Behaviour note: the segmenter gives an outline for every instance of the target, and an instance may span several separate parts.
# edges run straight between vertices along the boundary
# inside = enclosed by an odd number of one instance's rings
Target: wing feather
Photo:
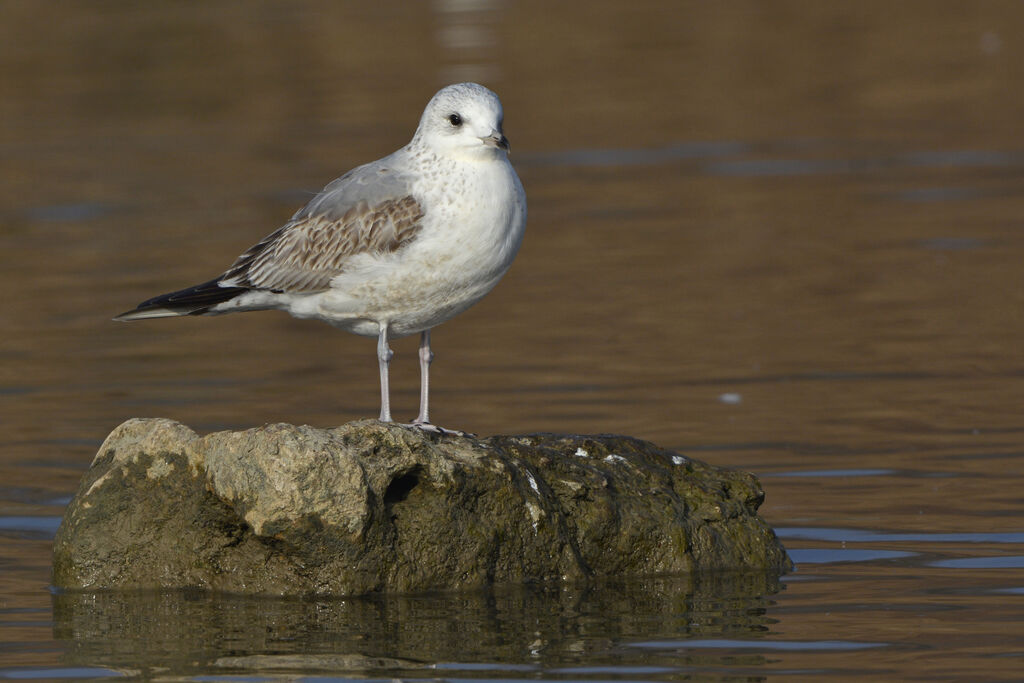
[[[423,209],[411,195],[371,203],[359,199],[338,217],[337,211],[310,213],[301,211],[287,224],[241,255],[223,276],[222,281],[227,285],[294,293],[309,293],[326,290],[332,278],[342,273],[351,256],[364,253],[383,254],[397,251],[414,239],[422,227]]]

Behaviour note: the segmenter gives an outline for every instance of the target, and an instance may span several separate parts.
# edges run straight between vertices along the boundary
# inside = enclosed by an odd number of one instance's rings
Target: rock
[[[104,442],[65,514],[54,543],[54,584],[66,589],[195,587],[244,593],[350,595],[382,591],[408,592],[521,582],[741,570],[782,574],[793,566],[773,531],[755,513],[765,495],[751,474],[716,468],[636,439],[618,436],[497,436],[484,439],[426,433],[413,428],[367,420],[329,429],[279,424],[238,432],[220,432],[201,437],[180,423],[164,419],[132,419],[117,427]]]

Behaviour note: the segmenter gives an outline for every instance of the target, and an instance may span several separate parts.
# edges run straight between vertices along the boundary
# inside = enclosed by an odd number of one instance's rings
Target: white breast
[[[423,229],[415,241],[393,254],[358,257],[348,264],[345,272],[332,281],[332,289],[309,300],[292,302],[288,310],[300,317],[318,317],[357,334],[377,336],[380,322],[386,322],[393,337],[411,334],[436,326],[470,307],[492,289],[510,266],[521,244],[526,222],[525,195],[521,183],[504,155],[487,161],[451,161],[448,168],[439,168],[435,159],[432,171],[443,175],[447,182],[437,183],[437,177],[426,177],[412,191],[425,210]]]

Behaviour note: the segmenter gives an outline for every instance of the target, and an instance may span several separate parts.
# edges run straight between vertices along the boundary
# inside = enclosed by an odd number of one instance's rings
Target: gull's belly
[[[428,241],[420,247],[383,259],[369,257],[350,271],[336,278],[330,290],[320,295],[315,316],[357,334],[376,336],[379,332],[379,323],[386,323],[392,336],[399,337],[429,329],[461,313],[480,300],[493,288],[508,269],[519,245],[519,239],[510,240],[503,234],[500,240],[482,239],[478,233],[474,239],[448,239],[432,244]]]
[[[494,287],[503,272],[495,276],[467,271],[466,265],[453,260],[447,263],[433,263],[428,266],[415,261],[407,261],[383,278],[366,281],[341,295],[347,301],[357,300],[359,304],[355,314],[355,318],[375,322],[363,333],[375,336],[379,330],[377,323],[386,322],[393,336],[402,336],[428,329],[449,319],[476,303]],[[330,309],[330,298],[324,301]]]

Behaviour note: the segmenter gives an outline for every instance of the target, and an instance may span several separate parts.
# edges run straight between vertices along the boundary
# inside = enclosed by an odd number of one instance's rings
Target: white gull
[[[421,332],[419,355],[421,370],[420,411],[413,425],[433,429],[428,413],[431,328],[466,310],[490,291],[509,268],[521,244],[527,215],[524,189],[508,159],[509,142],[502,132],[503,112],[497,95],[475,82],[443,87],[427,104],[411,143],[390,155],[352,170],[329,184],[285,225],[239,256],[227,272],[208,282],[152,298],[114,319],[122,321],[189,315],[214,315],[241,311],[281,309],[296,317],[318,319],[355,334],[376,337],[381,386],[380,421],[391,422],[388,369],[393,354],[387,340]]]

